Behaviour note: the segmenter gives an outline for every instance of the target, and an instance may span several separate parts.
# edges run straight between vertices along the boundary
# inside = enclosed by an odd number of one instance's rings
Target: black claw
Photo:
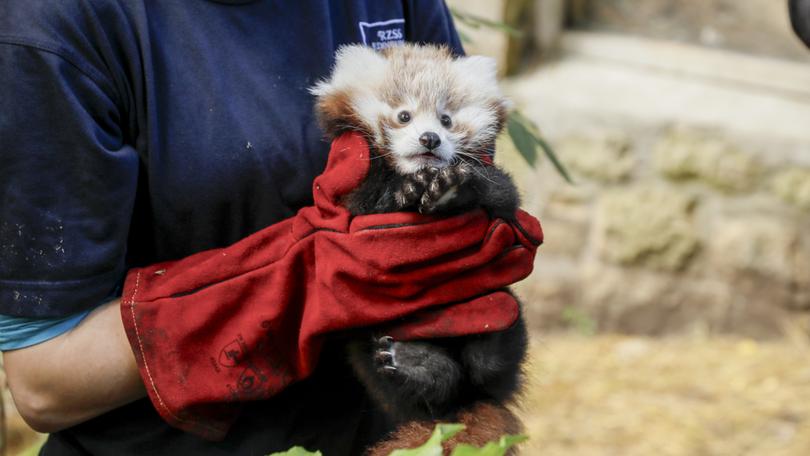
[[[433,214],[441,211],[443,207],[447,207],[447,202],[440,206],[436,203],[452,189],[463,185],[465,181],[469,180],[472,171],[471,167],[463,165],[458,165],[440,168],[431,167],[422,169],[413,174],[406,176],[405,180],[395,196],[400,205],[400,209],[407,207],[414,207],[420,214]]]
[[[374,354],[373,360],[377,366],[378,371],[390,374],[397,370],[394,364],[394,354],[391,349],[394,343],[394,339],[389,336],[383,336],[376,339],[376,343],[377,349]]]
[[[407,199],[402,191],[397,191],[394,196],[396,202],[399,204],[400,208],[406,206],[407,204]]]
[[[472,168],[467,165],[463,165],[465,166],[460,166],[458,169],[458,174],[461,181],[462,182],[466,181],[472,173]]]
[[[403,187],[403,193],[409,197],[416,195],[418,192],[416,187],[413,183],[407,182]]]
[[[420,200],[420,205],[419,203],[418,211],[422,214],[429,214],[433,212],[434,208],[432,200],[429,194],[425,193]]]
[[[456,179],[456,177],[454,173],[455,169],[447,167],[449,168],[444,168],[441,172],[439,176],[442,180],[445,185],[448,186],[452,184]]]
[[[388,365],[393,365],[393,353],[386,351],[378,351],[374,358],[376,363],[383,366]]]
[[[379,372],[388,375],[392,375],[396,373],[397,373],[397,369],[395,366],[391,365],[384,365],[378,369]]]
[[[418,182],[423,185],[427,185],[431,178],[431,173],[427,170],[420,170],[414,175],[414,179]]]

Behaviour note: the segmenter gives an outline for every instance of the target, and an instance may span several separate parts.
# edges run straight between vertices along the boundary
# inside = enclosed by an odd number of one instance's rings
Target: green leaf
[[[510,113],[510,117],[514,117],[517,121],[524,125],[534,136],[539,136],[539,130],[534,122],[524,115],[520,110],[514,110]]]
[[[505,23],[488,19],[486,18],[458,10],[454,8],[450,8],[451,13],[457,20],[474,29],[477,29],[483,26],[501,31],[517,38],[522,36],[523,32]]]
[[[446,441],[465,428],[463,424],[438,424],[428,441],[420,447],[411,449],[400,449],[392,452],[390,456],[442,456],[442,442]]]
[[[507,121],[507,131],[513,143],[519,152],[530,166],[534,166],[537,158],[536,148],[538,144],[534,136],[518,118],[514,116],[510,116]]]
[[[515,445],[528,439],[523,435],[507,435],[502,437],[496,442],[490,442],[480,448],[465,444],[458,445],[452,453],[452,456],[504,456],[509,449]]]
[[[534,166],[537,157],[536,152],[536,147],[539,146],[543,152],[561,176],[570,184],[574,183],[567,170],[559,159],[551,146],[542,138],[536,125],[529,119],[520,112],[515,110],[510,115],[507,122],[507,129],[510,137],[518,150],[530,165]],[[526,143],[531,141],[531,145]],[[527,135],[530,139],[526,139]]]
[[[320,451],[312,452],[309,451],[304,448],[299,446],[296,446],[284,452],[273,453],[267,456],[322,456],[322,453]]]
[[[574,183],[572,179],[566,169],[560,161],[551,147],[545,140],[538,136],[536,136],[535,139],[547,157],[551,162],[561,176],[570,184]]]
[[[563,322],[575,329],[584,336],[593,336],[596,332],[598,326],[596,321],[591,317],[581,310],[571,306],[564,308],[561,315]]]
[[[461,30],[457,30],[458,35],[462,42],[463,43],[472,43],[472,38],[466,33]]]

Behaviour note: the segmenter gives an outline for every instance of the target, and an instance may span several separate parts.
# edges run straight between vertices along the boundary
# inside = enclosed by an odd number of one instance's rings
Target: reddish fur
[[[465,425],[466,429],[444,443],[444,454],[449,455],[453,448],[460,443],[465,443],[480,447],[491,441],[496,441],[505,434],[518,434],[522,432],[522,425],[517,417],[505,406],[486,403],[477,403],[470,408],[459,413],[456,421]],[[387,439],[376,444],[367,451],[366,456],[389,456],[391,452],[397,449],[417,447],[425,443],[433,432],[436,422],[426,421],[415,421],[406,423],[390,434]]]
[[[352,93],[347,91],[336,91],[325,96],[320,96],[317,102],[316,111],[319,123],[324,131],[330,137],[336,137],[341,133],[350,129],[359,131],[368,137],[372,136],[372,130],[354,110],[351,103],[352,97]]]
[[[490,105],[492,110],[496,115],[496,121],[497,131],[501,132],[505,125],[507,119],[508,113],[507,107],[505,106],[503,102],[495,102]]]

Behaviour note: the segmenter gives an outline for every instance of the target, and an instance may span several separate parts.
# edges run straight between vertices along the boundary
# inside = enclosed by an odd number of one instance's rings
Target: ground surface
[[[529,455],[624,455],[810,455],[810,366],[807,362],[810,351],[805,341],[764,343],[738,338],[681,337],[673,339],[654,339],[613,336],[582,337],[561,335],[537,337],[534,342],[530,392],[523,403],[527,431],[531,438],[523,453]]]
[[[522,454],[547,456],[632,455],[713,455],[802,456],[810,453],[810,351],[805,340],[762,343],[740,338],[681,337],[670,339],[655,339],[605,335],[589,337],[560,334],[533,337],[530,390],[522,404],[530,440]],[[37,438],[12,416],[10,434],[13,456]]]

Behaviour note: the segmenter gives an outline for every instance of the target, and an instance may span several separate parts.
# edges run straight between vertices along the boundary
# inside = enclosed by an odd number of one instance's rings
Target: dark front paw
[[[398,189],[394,192],[394,198],[399,210],[413,208],[417,208],[421,200],[429,185],[433,180],[438,170],[435,168],[426,168],[409,175],[403,176],[401,184]]]
[[[422,195],[419,202],[418,209],[420,213],[430,214],[448,210],[453,207],[461,192],[462,187],[469,181],[471,176],[474,171],[470,165],[461,162],[460,164],[440,169],[435,172],[425,191]]]
[[[415,173],[403,177],[401,187],[393,194],[400,209],[414,208],[419,212],[425,214],[431,214],[453,210],[458,206],[460,201],[467,202],[469,195],[466,186],[470,181],[474,171],[471,165],[464,163],[443,168],[425,168]]]

